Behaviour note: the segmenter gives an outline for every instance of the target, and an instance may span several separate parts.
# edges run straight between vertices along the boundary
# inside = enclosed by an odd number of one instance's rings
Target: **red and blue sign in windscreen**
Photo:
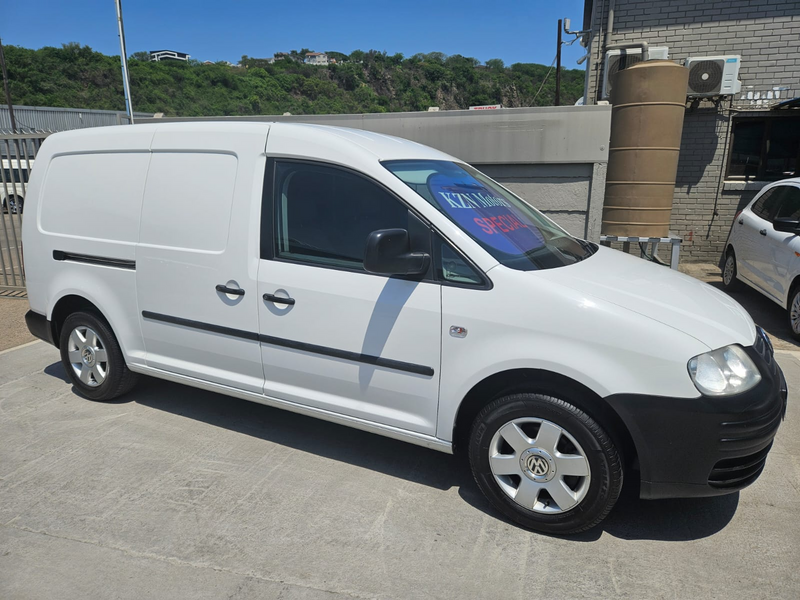
[[[478,240],[500,251],[515,255],[523,254],[543,246],[545,242],[536,225],[497,192],[489,189],[466,173],[460,174],[456,177],[450,174],[436,173],[428,177],[427,184],[431,193],[444,212],[465,230]]]

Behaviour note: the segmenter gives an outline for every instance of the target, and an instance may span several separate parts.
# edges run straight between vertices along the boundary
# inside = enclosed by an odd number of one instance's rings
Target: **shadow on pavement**
[[[478,488],[465,461],[457,457],[279,409],[148,377],[142,377],[139,385],[118,402],[132,402],[278,444],[441,490],[457,487],[461,498],[473,507],[502,521],[509,522],[489,504]],[[715,498],[681,500],[641,501],[638,497],[638,482],[631,478],[626,484],[620,499],[609,517],[598,528],[566,539],[585,542],[597,540],[603,532],[621,539],[648,539],[668,541],[684,541],[708,537],[723,529],[734,515],[738,504],[738,493]],[[54,363],[43,371],[49,375],[68,382],[61,363]]]
[[[460,484],[455,467],[457,461],[453,456],[292,412],[148,377],[143,377],[136,388],[123,399],[139,404],[278,444],[442,490],[446,490]]]
[[[61,362],[57,362],[50,365],[44,369],[44,373],[51,376],[61,380],[67,383],[71,383],[67,376],[62,363]]]
[[[570,536],[554,536],[563,539],[579,542],[592,542],[598,540],[604,532],[614,537],[629,540],[684,541],[701,539],[718,533],[732,520],[738,506],[739,493],[711,498],[657,500],[646,501],[638,498],[638,479],[634,482],[627,482],[618,501],[608,517],[598,526],[588,531]],[[502,521],[516,526],[493,508],[484,497],[472,479],[459,488],[459,495],[472,506]]]

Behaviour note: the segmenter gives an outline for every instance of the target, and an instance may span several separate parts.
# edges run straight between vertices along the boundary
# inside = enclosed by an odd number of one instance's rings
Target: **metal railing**
[[[22,246],[22,222],[29,175],[42,141],[49,134],[43,133],[31,134],[0,134],[0,291],[19,291],[25,289],[25,279]]]

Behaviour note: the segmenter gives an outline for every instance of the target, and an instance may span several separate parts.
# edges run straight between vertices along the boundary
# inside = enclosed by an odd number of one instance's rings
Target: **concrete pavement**
[[[24,316],[30,307],[26,297],[0,297],[0,351],[15,347],[35,340],[28,330],[25,321]]]
[[[527,532],[504,521],[482,498],[464,465],[454,457],[294,414],[153,379],[143,379],[135,392],[113,404],[94,403],[78,397],[66,382],[56,349],[39,342],[0,354],[0,598],[301,598],[586,598],[797,598],[800,594],[800,411],[795,390],[800,390],[800,353],[778,354],[790,387],[790,407],[761,479],[741,493],[714,499],[643,502],[628,488],[605,524],[591,532],[574,538],[553,538]]]

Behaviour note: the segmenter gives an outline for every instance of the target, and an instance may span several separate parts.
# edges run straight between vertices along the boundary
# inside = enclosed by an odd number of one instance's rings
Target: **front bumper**
[[[744,349],[759,369],[763,379],[756,387],[742,394],[724,398],[703,396],[692,399],[620,394],[608,397],[607,401],[618,413],[628,428],[637,450],[641,474],[640,496],[648,499],[721,495],[739,490],[753,483],[761,473],[781,420],[785,417],[788,396],[785,378],[774,358],[771,348],[759,334],[755,344]]]

